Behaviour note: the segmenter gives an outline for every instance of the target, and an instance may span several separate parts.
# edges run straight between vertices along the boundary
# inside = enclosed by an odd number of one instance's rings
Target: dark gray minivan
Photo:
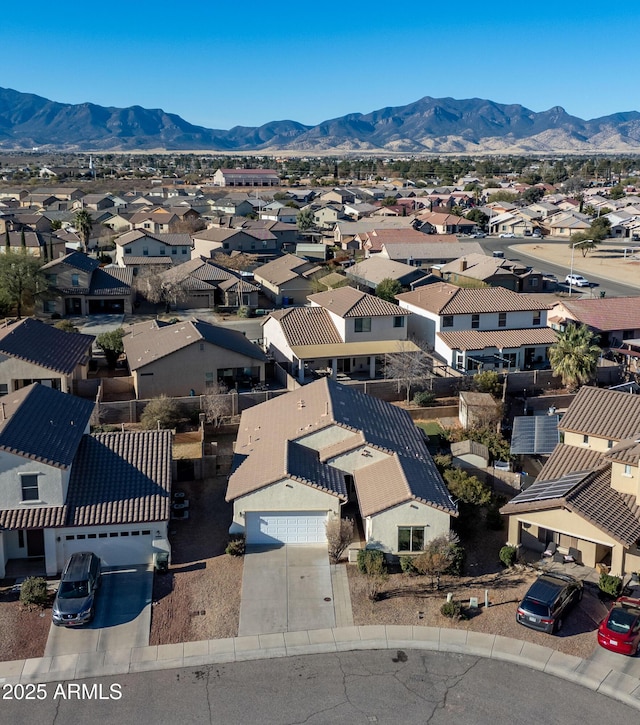
[[[76,626],[89,623],[94,618],[96,593],[100,583],[101,570],[99,557],[91,552],[79,552],[72,555],[67,562],[62,573],[60,584],[53,606],[53,623],[58,626]]]

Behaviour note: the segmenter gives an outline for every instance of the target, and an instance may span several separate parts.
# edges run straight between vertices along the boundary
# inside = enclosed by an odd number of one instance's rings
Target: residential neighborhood
[[[640,450],[640,304],[638,227],[640,184],[590,173],[579,188],[550,176],[554,165],[546,161],[499,173],[461,165],[455,180],[432,173],[411,174],[408,161],[380,160],[377,174],[353,174],[355,159],[323,174],[316,160],[265,158],[233,167],[232,159],[205,160],[196,175],[185,159],[172,177],[149,165],[129,180],[129,161],[119,158],[110,179],[56,165],[5,165],[0,174],[0,632],[32,628],[28,646],[0,633],[0,677],[3,662],[126,650],[142,657],[165,646],[200,647],[199,643],[311,634],[393,626],[502,637],[598,664],[609,645],[596,633],[622,596],[640,601]],[[54,617],[72,565],[89,552],[100,567],[94,595],[66,620]],[[530,590],[545,577],[571,583],[560,610],[545,617],[524,609]],[[40,609],[19,604],[34,580],[45,582]],[[126,590],[137,603],[123,615],[117,593]]]

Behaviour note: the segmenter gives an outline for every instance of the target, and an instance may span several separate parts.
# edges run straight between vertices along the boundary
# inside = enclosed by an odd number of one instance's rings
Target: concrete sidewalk
[[[618,662],[595,662],[560,653],[552,649],[514,639],[456,629],[410,626],[381,626],[353,626],[328,629],[255,635],[233,638],[144,647],[6,662],[0,662],[0,683],[49,682],[125,674],[147,671],[300,655],[370,649],[407,649],[451,652],[506,661],[541,671],[575,683],[618,700],[640,710],[640,680],[616,669]],[[619,666],[623,668],[627,658],[620,656]]]

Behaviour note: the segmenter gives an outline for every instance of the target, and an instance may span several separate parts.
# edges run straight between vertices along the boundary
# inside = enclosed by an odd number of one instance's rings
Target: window
[[[478,329],[480,326],[480,315],[478,314],[472,314],[471,325],[472,329]]]
[[[498,316],[498,326],[501,327],[506,327],[507,323],[507,313],[505,312],[500,312]]]
[[[536,277],[532,277],[530,280],[530,285],[533,289],[533,287],[538,287],[539,281],[540,280]]]
[[[0,396],[3,396],[8,394],[8,384],[0,384]]]
[[[453,315],[444,315],[442,319],[442,327],[453,327]]]
[[[583,443],[584,445],[588,445],[589,443],[589,436],[586,434],[584,434],[583,437]]]
[[[614,443],[614,441],[610,439],[609,439],[607,443],[607,448],[610,449],[613,447]]]
[[[22,501],[35,501],[39,500],[38,474],[22,474],[20,477],[21,481]]]
[[[43,305],[44,311],[48,313],[52,313],[56,312],[56,304],[55,300],[45,300]]]
[[[393,324],[394,328],[404,328],[405,324],[405,317],[403,316],[395,316],[394,318],[394,322]]]
[[[161,247],[160,250],[160,255],[165,255],[166,253],[166,251],[164,247]]]
[[[182,247],[182,254],[185,255],[188,253],[188,248],[186,247]]]
[[[632,466],[629,464],[625,464],[624,469],[624,476],[631,477],[632,475]]]
[[[132,249],[128,247],[124,249],[125,254],[132,254]]]
[[[214,373],[212,372],[205,372],[205,386],[208,388],[212,388],[214,385],[215,380]]]
[[[533,314],[533,321],[532,321],[534,326],[539,326],[541,323],[541,312],[536,310]]]
[[[149,250],[147,246],[143,247],[143,256],[148,256],[149,254]]]
[[[18,547],[20,548],[24,548],[25,546],[25,540],[24,531],[22,530],[18,530]]]
[[[45,276],[48,283],[53,286],[56,286],[57,282],[57,275],[55,274],[47,274]]]
[[[398,527],[398,552],[409,551],[413,552],[422,551],[424,547],[424,539],[425,527],[408,526],[410,527]]]
[[[371,317],[364,317],[362,318],[355,318],[355,325],[354,329],[356,333],[365,332],[371,332]]]
[[[172,248],[172,255],[177,255],[177,248]]]
[[[72,274],[71,276],[72,286],[76,287],[79,286],[79,275],[77,274]]]

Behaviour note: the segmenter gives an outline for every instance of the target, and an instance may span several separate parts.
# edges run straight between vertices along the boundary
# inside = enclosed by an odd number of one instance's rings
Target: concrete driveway
[[[70,628],[51,626],[45,650],[45,656],[53,656],[94,652],[103,652],[134,647],[148,646],[150,628],[153,572],[151,568],[144,566],[134,566],[125,568],[103,569],[102,580],[97,600],[96,614],[92,623],[86,627]]]
[[[278,547],[249,547],[244,560],[239,628],[238,636],[329,628],[336,627],[336,620],[331,572],[326,545],[285,545]]]

